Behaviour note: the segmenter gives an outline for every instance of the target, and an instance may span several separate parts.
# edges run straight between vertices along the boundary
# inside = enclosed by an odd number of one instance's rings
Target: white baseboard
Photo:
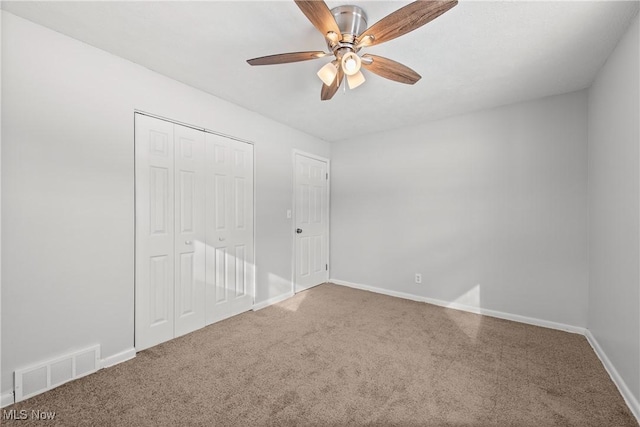
[[[302,287],[303,286],[296,286],[296,292],[294,293],[299,293],[313,288],[317,286],[321,285],[329,282],[321,282],[323,283],[318,283]]]
[[[289,292],[275,297],[273,297],[268,299],[264,301],[256,303],[254,303],[253,307],[253,311],[257,311],[267,307],[274,304],[281,302],[290,298],[294,296],[294,292]]]
[[[503,312],[482,308],[470,306],[458,303],[445,301],[427,297],[401,292],[335,279],[331,279],[330,282],[336,284],[344,286],[373,292],[390,296],[422,302],[444,307],[488,316],[528,324],[580,334],[584,336],[585,328],[571,325]]]
[[[640,403],[628,387],[625,382],[616,369],[590,330],[587,329],[584,334],[590,344],[601,361],[612,380],[617,387],[631,411],[640,424]]]
[[[10,393],[3,394],[0,399],[0,407],[4,408],[15,403],[14,397],[14,393],[12,392],[8,392]]]
[[[135,348],[131,348],[111,356],[105,358],[101,360],[101,368],[108,368],[118,364],[129,360],[135,358],[136,354]]]

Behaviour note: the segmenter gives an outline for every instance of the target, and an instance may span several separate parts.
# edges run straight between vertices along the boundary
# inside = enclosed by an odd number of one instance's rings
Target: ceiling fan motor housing
[[[356,37],[367,29],[367,17],[363,9],[354,5],[346,5],[333,8],[331,12],[342,34],[342,43],[353,43]]]

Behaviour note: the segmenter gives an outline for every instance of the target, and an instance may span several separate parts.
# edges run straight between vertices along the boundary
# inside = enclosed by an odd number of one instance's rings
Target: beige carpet
[[[36,421],[1,422],[5,425],[132,426],[318,425],[479,426],[617,426],[638,426],[616,388],[583,336],[486,317],[337,286],[325,284],[258,312],[246,313],[145,351],[132,360],[68,384],[5,409],[56,411],[55,423]]]

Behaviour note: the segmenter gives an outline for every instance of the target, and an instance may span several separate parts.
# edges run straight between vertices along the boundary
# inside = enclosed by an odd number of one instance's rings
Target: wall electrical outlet
[[[416,273],[415,276],[415,283],[417,284],[421,284],[422,282],[422,274],[418,273]]]

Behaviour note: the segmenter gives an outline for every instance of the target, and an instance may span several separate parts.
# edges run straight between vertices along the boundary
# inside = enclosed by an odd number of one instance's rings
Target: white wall
[[[2,222],[1,218],[2,206],[2,190],[1,192],[2,184],[2,166],[1,168],[2,160],[2,131],[1,133],[2,125],[2,17],[3,11],[0,9],[0,243],[2,240],[1,226]],[[0,245],[0,371],[1,373],[2,359],[2,336],[1,332],[2,330],[2,303],[1,305],[2,298],[1,294],[2,286],[2,256],[1,243]],[[0,374],[0,406],[4,406],[2,400],[3,392],[2,383],[2,378]]]
[[[589,294],[588,328],[596,339],[636,400],[636,411],[640,409],[637,404],[640,399],[640,160],[640,55],[639,17],[636,18],[607,61],[589,91],[588,112],[589,123],[588,132],[590,221]]]
[[[336,143],[332,147],[331,277],[335,279],[450,302],[580,327],[586,326],[587,288],[586,92],[582,91],[456,117],[415,127],[371,135]],[[415,272],[423,274],[423,284],[414,284]]]
[[[2,311],[2,392],[12,390],[14,369],[99,342],[104,358],[134,346],[134,174],[133,139],[134,109],[139,109],[255,142],[257,303],[291,291],[292,225],[285,215],[292,202],[292,152],[294,148],[330,157],[329,144],[82,43],[4,12],[2,16],[2,224],[3,232]]]

